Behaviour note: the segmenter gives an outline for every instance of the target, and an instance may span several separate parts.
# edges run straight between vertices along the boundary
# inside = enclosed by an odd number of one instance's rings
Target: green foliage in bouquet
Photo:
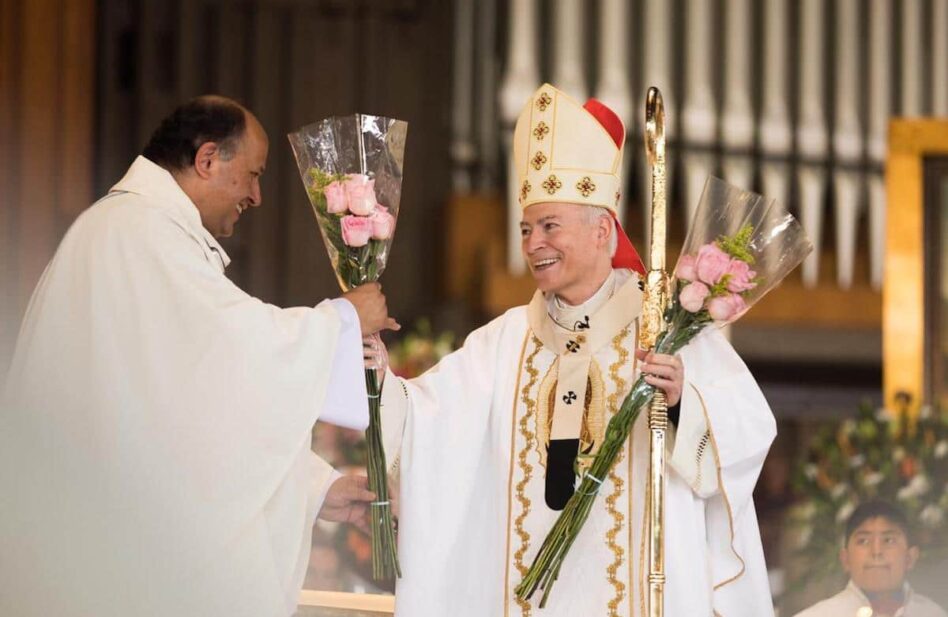
[[[948,414],[923,407],[916,422],[911,421],[906,410],[895,413],[866,406],[861,407],[856,417],[825,427],[816,434],[794,471],[793,487],[800,500],[789,515],[795,538],[794,562],[805,566],[791,578],[787,591],[792,595],[807,594],[820,590],[841,588],[846,582],[838,560],[844,524],[859,503],[871,499],[884,499],[896,504],[904,510],[913,527],[915,541],[922,547],[922,556],[917,567],[921,568],[948,557],[948,419]]]

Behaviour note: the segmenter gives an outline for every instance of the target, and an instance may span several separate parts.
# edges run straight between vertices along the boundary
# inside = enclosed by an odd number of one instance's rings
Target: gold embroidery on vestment
[[[547,157],[545,155],[542,151],[538,151],[535,155],[531,161],[531,163],[535,169],[535,170],[539,171],[542,167],[547,161]]]
[[[520,388],[522,373],[520,368],[523,364],[527,343],[530,337],[529,331],[524,337],[517,365],[517,379],[515,385],[511,413],[511,436],[507,494],[508,498],[507,511],[507,533],[505,555],[504,598],[504,616],[508,617],[509,598],[511,587],[509,582],[511,535],[511,521],[513,505],[513,497],[512,492],[514,464],[514,455],[516,444],[516,423],[518,400],[517,393]]]
[[[633,502],[635,489],[634,460],[634,436],[630,434],[628,449],[628,480],[629,484],[628,497],[628,511],[629,515],[628,528],[628,545],[630,554],[629,563],[629,617],[635,616],[634,605],[634,571],[632,554],[634,549]],[[633,356],[631,374],[634,380],[637,373],[638,358]],[[640,588],[640,615],[646,615],[643,595]],[[632,335],[632,341],[638,341],[638,321],[636,321],[634,331]]]
[[[529,380],[521,390],[521,399],[527,409],[519,423],[520,432],[525,442],[518,455],[519,464],[523,478],[516,484],[517,498],[522,510],[515,520],[515,530],[520,540],[520,546],[514,555],[516,567],[522,579],[526,574],[527,568],[524,564],[523,558],[529,548],[530,536],[525,530],[523,524],[530,512],[531,502],[524,492],[531,479],[533,467],[527,460],[530,448],[536,436],[530,430],[530,422],[536,411],[536,402],[530,398],[530,394],[537,381],[539,371],[535,368],[533,363],[536,356],[542,348],[542,342],[533,335],[532,340],[535,347],[527,358],[524,368],[529,376]],[[530,616],[531,606],[527,601],[517,598],[517,602],[526,617]]]
[[[562,187],[562,183],[555,175],[551,175],[540,185],[545,189],[548,194],[552,195],[558,191]]]
[[[541,120],[532,132],[538,141],[542,141],[546,135],[550,132],[549,126]]]
[[[537,99],[537,106],[540,111],[545,111],[552,101],[552,99],[547,92],[543,92]]]
[[[584,176],[576,185],[576,189],[584,196],[582,197],[587,197],[596,190],[596,186],[589,176]]]
[[[624,550],[616,540],[622,529],[624,518],[623,514],[616,508],[616,504],[622,493],[624,486],[624,482],[614,470],[622,461],[624,453],[620,452],[613,467],[608,476],[614,487],[612,492],[605,500],[607,513],[613,518],[613,524],[606,534],[606,544],[615,557],[612,562],[607,568],[607,580],[614,587],[615,595],[608,603],[609,617],[619,617],[618,609],[625,595],[626,586],[618,577],[618,572],[624,560]],[[626,326],[612,341],[612,345],[618,356],[617,360],[609,366],[609,370],[614,386],[614,391],[608,398],[610,418],[618,412],[620,403],[619,399],[625,392],[627,382],[618,373],[628,360],[629,353],[622,344],[622,339],[628,334],[629,330]]]

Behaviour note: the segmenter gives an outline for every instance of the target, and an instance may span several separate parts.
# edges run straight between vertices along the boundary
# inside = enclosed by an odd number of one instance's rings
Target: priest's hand
[[[352,524],[364,532],[369,533],[368,518],[369,503],[376,499],[375,494],[368,490],[368,478],[364,476],[345,475],[337,479],[330,487],[318,515],[320,519],[333,522],[344,522]]]
[[[381,286],[374,282],[359,286],[343,294],[343,298],[349,301],[354,307],[359,317],[362,335],[371,335],[384,329],[399,330],[401,326],[392,318],[388,315],[386,299],[381,290]]]
[[[644,363],[639,368],[645,376],[645,381],[659,389],[665,393],[668,407],[673,407],[680,402],[684,381],[684,369],[683,364],[679,356],[675,355],[659,354],[649,351],[636,349],[636,357]]]

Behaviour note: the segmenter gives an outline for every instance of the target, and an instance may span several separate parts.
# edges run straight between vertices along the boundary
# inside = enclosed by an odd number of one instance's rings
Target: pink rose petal
[[[362,174],[352,174],[346,181],[345,186],[349,202],[349,210],[354,214],[364,216],[371,215],[377,204],[376,196],[374,190],[374,180]]]
[[[738,259],[732,259],[729,265],[727,274],[730,274],[727,284],[728,290],[732,292],[742,292],[747,291],[756,287],[757,283],[753,280],[756,275],[755,271],[751,270],[749,265],[745,262]]]
[[[738,294],[729,294],[711,299],[708,305],[708,311],[713,320],[726,323],[731,322],[742,314],[747,308],[746,303],[742,297]]]
[[[711,243],[705,245],[700,248],[697,256],[695,266],[697,274],[697,279],[709,285],[713,285],[719,282],[720,278],[727,272],[731,259],[729,255],[719,248],[716,244]]]
[[[675,277],[680,280],[691,281],[695,281],[697,277],[696,267],[695,269],[696,260],[693,255],[682,255],[679,260],[675,272]]]
[[[389,238],[393,232],[395,224],[395,219],[384,206],[379,205],[369,218],[372,223],[372,238],[379,240],[384,240]]]
[[[348,200],[346,190],[343,184],[337,181],[333,181],[323,189],[327,202],[327,209],[329,213],[345,213],[348,209]]]
[[[681,291],[679,295],[679,301],[683,309],[695,314],[703,309],[705,300],[710,293],[709,287],[700,282],[692,282],[685,286]]]
[[[348,215],[341,218],[341,230],[343,241],[347,246],[354,247],[361,247],[367,244],[372,235],[372,223],[368,217],[360,216]]]

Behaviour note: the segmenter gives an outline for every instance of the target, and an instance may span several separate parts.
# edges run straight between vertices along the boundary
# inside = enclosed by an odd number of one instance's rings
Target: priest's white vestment
[[[359,318],[349,302],[335,299],[312,307],[281,309],[249,296],[224,276],[228,255],[201,224],[199,212],[168,172],[140,156],[109,194],[82,214],[70,228],[36,289],[24,321],[8,380],[0,424],[0,614],[12,617],[54,616],[273,617],[293,614],[308,562],[312,525],[334,472],[311,451],[311,429],[318,417],[361,428],[368,422]]]
[[[462,347],[419,378],[404,381],[389,373],[384,384],[382,415],[386,449],[400,482],[399,550],[403,575],[396,588],[397,617],[604,616],[645,616],[644,495],[648,455],[647,423],[643,412],[613,472],[605,478],[591,514],[567,557],[545,609],[539,609],[540,592],[528,602],[519,602],[513,593],[559,513],[548,507],[544,494],[546,456],[561,389],[562,369],[576,356],[587,355],[586,405],[582,423],[582,446],[597,451],[605,426],[638,376],[634,355],[641,298],[637,275],[623,274],[612,297],[578,328],[561,325],[551,319],[547,300],[538,291],[530,305],[514,308],[471,334]],[[776,429],[773,415],[748,369],[716,328],[709,328],[680,352],[686,374],[677,433],[670,434],[666,502],[666,617],[735,616],[760,617],[774,614],[752,498],[753,488]]]

